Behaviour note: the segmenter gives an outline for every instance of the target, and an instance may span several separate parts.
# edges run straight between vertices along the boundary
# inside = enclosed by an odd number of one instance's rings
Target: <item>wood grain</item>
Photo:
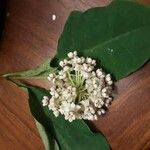
[[[15,71],[30,69],[40,64],[46,58],[50,56],[53,57],[57,46],[58,39],[63,29],[64,24],[71,10],[77,9],[80,10],[85,10],[91,7],[105,5],[111,2],[107,0],[36,0],[9,0],[7,8],[7,16],[4,35],[0,45],[0,74]],[[126,78],[116,83],[116,97],[106,116],[99,118],[99,120],[94,122],[95,127],[103,133],[108,139],[113,150],[150,150],[150,78],[149,74],[150,70],[150,63],[147,63],[143,68]],[[43,150],[44,148],[34,123],[34,121],[30,113],[27,100],[27,94],[4,79],[0,79],[0,150]],[[47,86],[46,82],[42,81],[34,81],[31,83],[43,86]],[[55,21],[52,21],[52,14],[55,14],[57,17]]]

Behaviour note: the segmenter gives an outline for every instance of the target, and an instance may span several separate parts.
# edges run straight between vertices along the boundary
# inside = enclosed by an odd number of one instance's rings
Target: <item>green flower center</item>
[[[85,80],[81,74],[81,72],[79,71],[75,71],[75,73],[73,73],[67,72],[68,78],[71,86],[76,88],[76,94],[77,94],[75,99],[75,103],[77,103],[88,98],[88,94],[87,90],[85,86]]]

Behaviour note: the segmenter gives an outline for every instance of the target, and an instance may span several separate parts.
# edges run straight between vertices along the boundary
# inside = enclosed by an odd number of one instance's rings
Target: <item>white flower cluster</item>
[[[96,65],[96,61],[90,58],[79,57],[76,51],[68,53],[68,59],[65,59],[59,63],[62,68],[63,69],[56,74],[51,74],[48,76],[48,80],[52,81],[53,85],[51,89],[50,88],[50,93],[52,97],[49,99],[48,97],[44,96],[42,102],[43,102],[43,106],[48,106],[49,109],[53,111],[53,112],[56,117],[60,114],[64,115],[65,119],[70,121],[70,122],[76,119],[97,120],[99,115],[105,114],[105,111],[110,104],[112,100],[111,94],[112,92],[112,86],[113,82],[112,82],[110,74],[106,74],[101,70],[103,69],[94,69],[95,65]]]

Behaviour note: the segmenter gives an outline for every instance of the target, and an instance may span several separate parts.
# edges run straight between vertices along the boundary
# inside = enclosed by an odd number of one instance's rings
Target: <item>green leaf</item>
[[[40,123],[35,119],[36,126],[38,130],[44,145],[45,149],[46,150],[60,150],[57,142],[54,137],[55,136],[52,136],[51,132]],[[17,86],[21,88],[26,92],[28,92],[28,90],[29,86],[24,84],[25,83],[22,83],[11,80],[11,78],[8,78],[8,80],[9,80]]]
[[[39,123],[39,122],[35,120],[36,125],[40,135],[44,144],[45,148],[45,150],[59,150],[59,147],[56,141],[53,136],[48,132],[50,131],[46,131],[43,125]]]
[[[46,60],[43,64],[39,66],[34,69],[26,71],[18,72],[14,73],[10,73],[2,75],[2,77],[9,78],[20,78],[18,79],[25,78],[29,79],[34,78],[47,78],[48,75],[53,72],[56,72],[57,69],[52,67],[50,67],[50,61],[51,59],[50,58]]]
[[[49,92],[41,88],[28,86],[29,98],[29,103],[30,109],[32,114],[35,118],[45,129],[47,131],[54,137],[59,145],[61,150],[102,150],[109,150],[109,145],[104,137],[104,136],[99,133],[92,133],[91,131],[86,124],[82,120],[78,120],[74,121],[71,123],[67,121],[61,116],[56,118],[53,114],[51,110],[50,112],[47,107],[43,107],[42,105],[42,101],[43,95],[45,95],[50,96]]]
[[[53,66],[57,66],[60,60],[66,57],[67,53],[71,51],[77,50],[80,55],[91,57],[96,59],[98,63],[98,66],[103,66],[104,70],[112,74],[116,80],[123,78],[135,71],[145,63],[150,57],[150,8],[147,6],[133,2],[127,1],[115,1],[106,7],[99,7],[90,9],[84,12],[73,11],[70,15],[65,25],[63,33],[62,33],[58,43],[57,53],[55,57],[50,64]]]

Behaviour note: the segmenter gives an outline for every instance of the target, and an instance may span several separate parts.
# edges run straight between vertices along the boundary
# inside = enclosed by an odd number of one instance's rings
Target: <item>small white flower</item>
[[[107,74],[106,76],[106,80],[107,82],[111,81],[111,77],[110,74]]]
[[[68,64],[68,60],[67,59],[63,59],[65,60],[63,61],[65,65]]]
[[[105,114],[106,111],[103,109],[101,109],[101,113],[104,114]]]
[[[97,69],[96,72],[97,76],[100,77],[101,77],[103,73],[101,69]]]
[[[68,55],[69,58],[73,58],[74,56],[73,52],[69,52]]]
[[[107,81],[108,85],[112,85],[113,83],[113,81],[108,81],[108,83]]]
[[[77,57],[77,51],[75,51],[73,53],[75,58],[76,55]]]
[[[53,111],[54,114],[57,118],[59,115],[59,111]]]
[[[47,77],[50,82],[54,77],[54,74],[49,74],[49,76]]]
[[[84,70],[87,71],[88,70],[88,66],[85,62],[83,65]]]
[[[90,67],[86,70],[89,72],[91,72],[93,69],[93,67]]]
[[[109,74],[105,74],[100,67],[97,71],[94,67],[96,65],[96,61],[90,58],[78,57],[77,53],[75,50],[74,52],[70,52],[69,51],[68,56],[70,58],[62,60],[59,64],[62,68],[57,74],[50,74],[48,77],[49,80],[53,82],[53,84],[52,88],[50,88],[51,99],[49,101],[49,98],[45,96],[42,101],[43,106],[48,106],[49,110],[53,111],[54,114],[57,118],[60,114],[64,115],[64,118],[70,122],[71,122],[76,119],[96,120],[98,119],[98,115],[102,115],[106,113],[106,109],[111,103],[112,99],[111,95],[112,91],[112,85],[113,83],[111,79],[111,75]]]
[[[92,60],[91,64],[92,62],[92,65],[96,65],[96,60]]]
[[[103,88],[102,91],[102,93],[106,93],[107,92],[107,88]]]
[[[92,59],[90,58],[86,58],[86,62],[90,64],[91,62],[92,64]]]
[[[98,113],[98,115],[102,115],[102,112],[100,110],[96,113]]]
[[[85,58],[83,57],[81,57],[81,62],[84,63],[85,62]]]
[[[94,120],[98,120],[98,119],[97,115],[94,115]]]
[[[65,66],[63,69],[65,72],[69,70],[70,67],[69,66]]]
[[[87,79],[88,79],[90,75],[88,74],[90,73],[85,72],[83,75],[84,78]]]
[[[46,96],[44,96],[42,101],[42,105],[45,106],[47,106],[49,103],[49,98]]]
[[[62,67],[65,65],[63,61],[60,61],[59,65]]]

